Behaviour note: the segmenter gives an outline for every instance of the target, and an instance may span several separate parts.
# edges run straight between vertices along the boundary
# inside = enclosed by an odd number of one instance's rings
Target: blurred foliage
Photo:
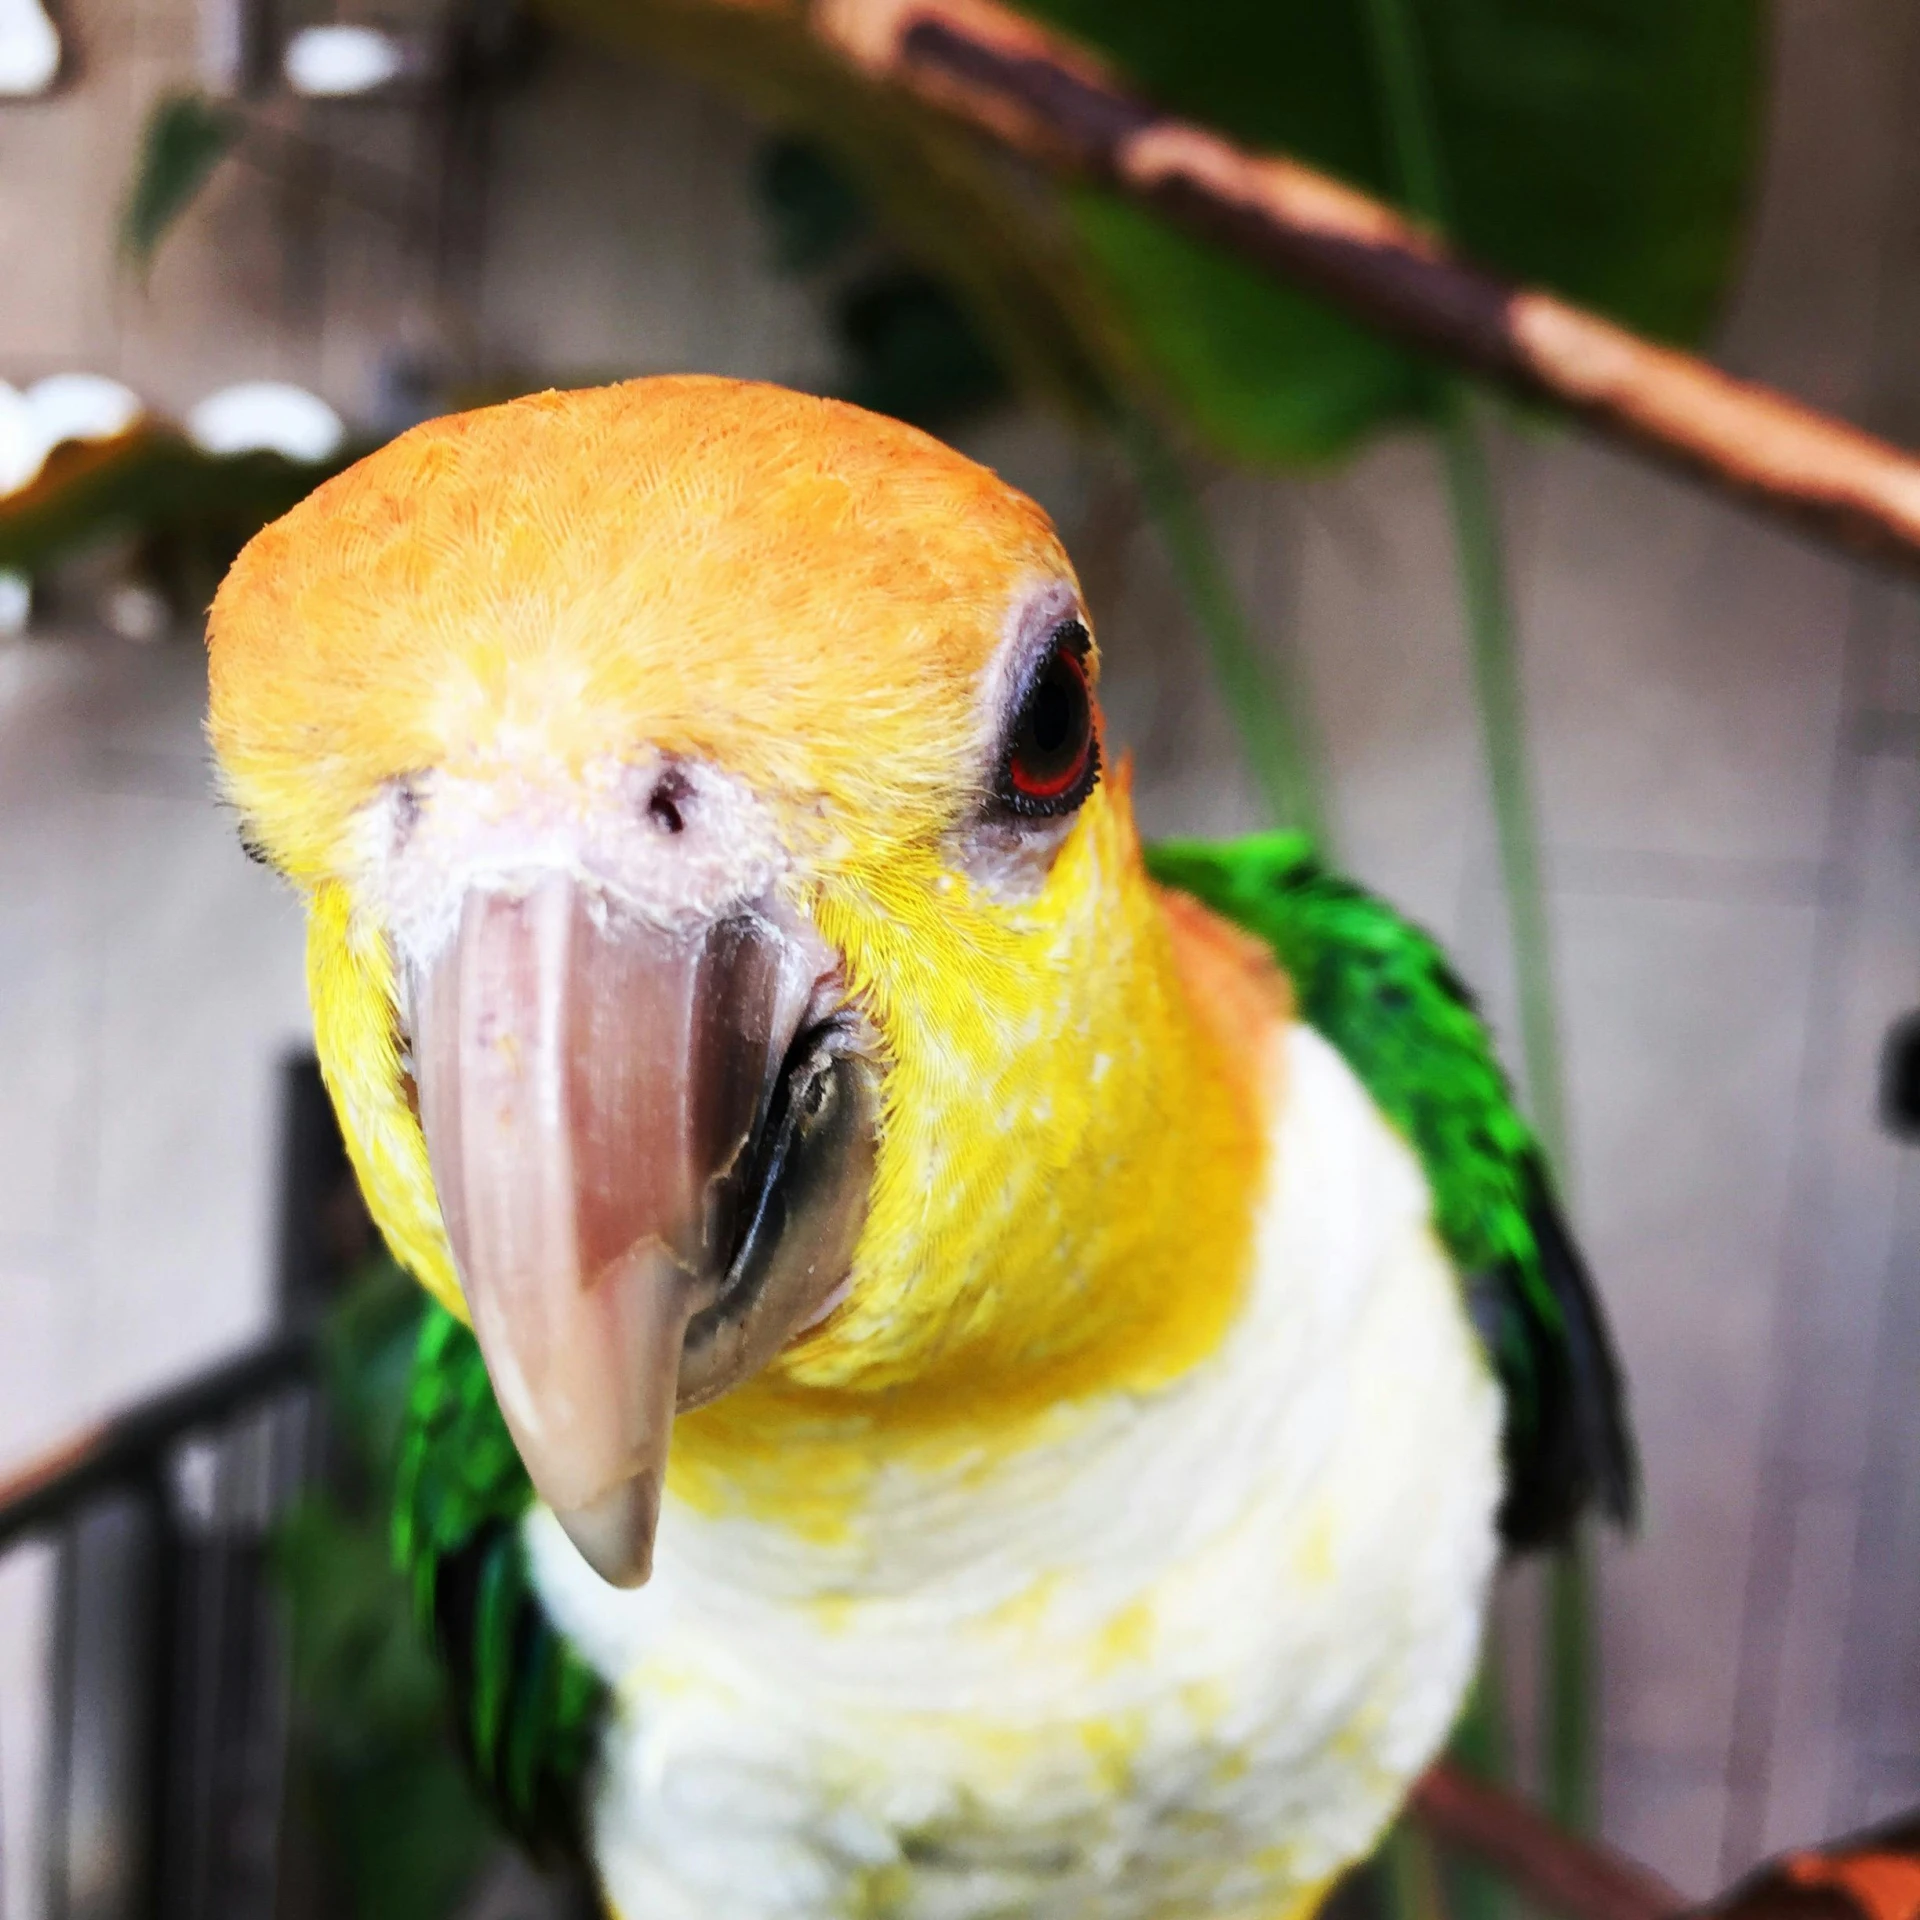
[[[1377,425],[1425,411],[1431,392],[1425,368],[1376,334],[1369,334],[1310,295],[1297,291],[1107,195],[1075,189],[1072,208],[1078,230],[1130,319],[1162,392],[1200,440],[1221,455],[1254,462],[1307,462],[1339,456]]]
[[[1107,416],[1143,375],[1180,422],[1219,454],[1265,464],[1337,456],[1376,427],[1429,411],[1434,386],[1420,362],[1319,302],[1102,189],[1071,187],[1056,200],[915,105],[869,85],[816,42],[784,7],[726,8],[708,0],[541,0],[549,12],[614,43],[679,60],[815,145],[785,143],[761,183],[777,218],[781,265],[805,273],[865,228],[857,181],[889,234],[912,252],[924,276],[851,296],[840,325],[868,366],[854,399],[926,420],[945,410],[928,379],[944,365],[962,407],[988,394],[987,356],[971,350],[939,296],[955,293],[1020,386]],[[1755,0],[1409,0],[1426,55],[1435,134],[1448,162],[1451,235],[1467,254],[1522,281],[1548,286],[1656,337],[1693,341],[1710,321],[1734,262],[1758,138],[1766,7]],[[1387,198],[1402,199],[1362,0],[1025,0],[1021,10],[1098,48],[1148,97],[1256,147],[1284,151]],[[142,267],[243,129],[237,113],[188,93],[163,97],[148,121],[123,229],[125,251]]]
[[[121,230],[121,250],[138,271],[145,273],[166,231],[193,200],[218,163],[239,140],[244,126],[238,114],[188,90],[165,93],[152,109],[142,135],[133,183],[126,201]]]
[[[963,304],[941,280],[900,257],[876,232],[868,201],[831,156],[803,140],[779,136],[763,146],[755,173],[759,205],[769,231],[771,260],[777,271],[823,284],[827,291],[830,326],[842,366],[831,390],[840,398],[944,435],[1011,396],[1007,371]]]
[[[780,272],[794,276],[831,268],[853,244],[871,233],[871,211],[864,197],[831,158],[803,140],[778,136],[763,145],[757,159],[755,181],[759,206],[770,233],[772,265]]]
[[[610,43],[677,60],[831,154],[870,199],[878,224],[965,303],[1011,375],[1029,391],[1110,420],[1143,384],[1215,452],[1264,463],[1319,459],[1348,450],[1370,429],[1429,410],[1434,386],[1422,364],[1304,295],[1102,191],[1076,187],[1057,197],[907,100],[867,84],[811,39],[787,9],[719,7],[706,0],[543,0],[550,12]],[[1439,133],[1449,160],[1456,238],[1469,254],[1521,280],[1547,285],[1656,336],[1693,340],[1709,322],[1734,264],[1759,130],[1766,7],[1749,0],[1418,0]],[[1283,150],[1392,199],[1392,148],[1360,0],[1028,0],[1023,10],[1098,47],[1151,98],[1257,146]]]
[[[778,6],[742,8],[701,0],[537,0],[550,18],[605,45],[677,66],[704,80],[831,163],[832,171],[857,191],[868,210],[860,230],[850,225],[833,237],[842,242],[867,229],[878,233],[956,298],[1015,387],[1083,422],[1111,418],[1126,387],[1116,376],[1124,352],[1082,267],[1073,237],[1049,213],[1049,203],[971,137],[887,90],[875,88],[809,34],[796,14]],[[771,178],[777,230],[797,252],[796,267],[809,265],[810,222],[838,219],[805,162]]]
[[[179,611],[204,609],[224,571],[249,537],[366,449],[348,448],[327,462],[308,465],[265,450],[223,456],[205,453],[172,430],[144,422],[111,440],[67,443],[53,449],[35,481],[0,500],[0,569],[36,575],[114,536],[137,536],[143,570]]]
[[[296,1802],[317,1843],[318,1870],[339,1876],[317,1908],[356,1920],[432,1920],[451,1911],[497,1842],[489,1816],[471,1789],[455,1744],[444,1680],[414,1623],[409,1590],[393,1561],[390,1542],[394,1474],[407,1386],[421,1320],[422,1295],[385,1257],[372,1261],[331,1314],[324,1339],[326,1402],[335,1454],[327,1480],[282,1523],[275,1555],[290,1622],[294,1705],[293,1742]]]
[[[836,331],[856,369],[839,396],[870,410],[887,414],[935,432],[951,432],[970,417],[1009,397],[1010,387],[1000,364],[961,306],[941,282],[919,269],[904,267],[891,273],[871,276],[846,291],[835,308]]]

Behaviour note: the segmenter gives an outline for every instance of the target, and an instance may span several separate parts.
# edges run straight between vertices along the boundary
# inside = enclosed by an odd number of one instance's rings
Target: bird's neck
[[[1288,991],[1263,952],[1183,896],[1163,896],[1146,880],[1127,816],[1098,819],[1067,856],[1087,869],[1064,877],[1069,910],[1047,932],[1052,952],[1013,954],[997,991],[977,953],[961,971],[966,1003],[939,1008],[942,1054],[899,1062],[895,1077],[912,1079],[890,1110],[882,1168],[848,1306],[764,1376],[677,1423],[672,1491],[706,1511],[750,1510],[820,1534],[845,1524],[877,1471],[1001,1457],[1043,1444],[1115,1394],[1153,1395],[1216,1353],[1246,1297]],[[1059,1017],[1045,1044],[993,1047]],[[892,1008],[893,1013],[934,1026],[935,1009]],[[857,962],[859,929],[846,935]]]

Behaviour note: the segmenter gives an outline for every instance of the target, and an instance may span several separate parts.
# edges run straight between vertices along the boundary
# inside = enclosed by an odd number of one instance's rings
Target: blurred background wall
[[[1920,1179],[1874,1115],[1881,1038],[1920,998],[1920,615],[1912,589],[1811,549],[1659,473],[1558,430],[1510,425],[1498,448],[1520,609],[1571,1087],[1575,1208],[1624,1343],[1646,1462],[1645,1527],[1604,1557],[1605,1831],[1695,1894],[1765,1852],[1920,1800]],[[75,615],[0,644],[0,1457],[14,1458],[241,1338],[265,1313],[277,1057],[305,1034],[298,916],[208,796],[197,634],[137,645]],[[299,380],[369,429],[395,425],[423,367],[448,350],[445,273],[378,204],[438,162],[405,108],[340,104],[330,135],[367,164],[351,177],[305,151],[224,172],[138,285],[115,264],[112,235],[144,114],[161,89],[204,74],[210,15],[187,0],[77,0],[61,14],[75,78],[47,101],[0,105],[0,378],[97,370],[176,410],[243,376]],[[499,115],[461,230],[465,364],[560,382],[685,367],[817,383],[831,358],[815,302],[772,270],[750,187],[758,130],[679,79],[561,41]],[[1505,934],[1448,537],[1427,443],[1406,436],[1306,482],[1217,477],[1208,499],[1266,643],[1298,659],[1328,754],[1341,859],[1450,940],[1499,1019],[1510,1010]],[[1920,10],[1896,0],[1780,0],[1766,168],[1744,272],[1714,349],[1723,362],[1911,443],[1920,440]],[[1198,644],[1123,476],[1042,418],[1010,414],[969,444],[1053,509],[1086,576],[1106,655],[1110,704],[1150,830],[1230,830],[1258,819]],[[38,1570],[26,1559],[0,1588],[0,1791],[17,1821],[37,1751],[25,1680],[41,1657]],[[30,1863],[0,1834],[9,1916],[32,1912]]]

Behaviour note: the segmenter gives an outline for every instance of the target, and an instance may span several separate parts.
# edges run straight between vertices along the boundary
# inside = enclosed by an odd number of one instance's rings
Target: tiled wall
[[[1631,1367],[1648,1479],[1644,1533],[1605,1557],[1606,1827],[1688,1890],[1705,1891],[1760,1852],[1920,1798],[1920,1176],[1872,1119],[1876,1048],[1888,1021],[1920,1000],[1920,613],[1913,588],[1862,572],[1617,454],[1532,427],[1500,438],[1573,1091],[1573,1192]],[[263,1309],[274,1057],[303,1027],[296,918],[204,797],[196,652],[62,632],[0,654],[0,1451],[14,1453],[238,1337]],[[109,229],[140,111],[158,85],[192,74],[195,26],[181,0],[68,10],[82,60],[71,90],[0,120],[0,377],[93,366],[175,406],[246,374],[304,379],[360,419],[378,410],[383,355],[443,337],[431,269],[403,221],[239,171],[188,220],[144,292],[113,273]],[[567,377],[686,365],[804,379],[825,364],[816,315],[766,272],[746,189],[752,131],[685,86],[564,49],[500,127],[489,232],[470,315],[483,360]],[[1342,855],[1451,938],[1498,1014],[1510,997],[1478,749],[1437,477],[1426,447],[1403,438],[1308,483],[1219,482],[1211,505],[1264,634],[1301,660],[1332,766]],[[1915,440],[1920,420],[1920,16],[1858,0],[1780,0],[1775,111],[1749,263],[1719,346],[1729,364]],[[1028,420],[984,432],[977,448],[1056,507],[1101,614],[1117,732],[1134,744],[1148,825],[1213,830],[1252,821],[1227,726],[1154,548],[1106,461]],[[407,129],[386,109],[339,131],[404,174]],[[19,1667],[32,1606],[0,1584],[1,1667]],[[0,1725],[0,1770],[28,1768],[32,1733]]]

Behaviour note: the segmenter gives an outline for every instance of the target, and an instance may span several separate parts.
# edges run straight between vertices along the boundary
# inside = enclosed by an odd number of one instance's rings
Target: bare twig
[[[1514,287],[1455,258],[1432,236],[1386,205],[1289,159],[1250,153],[1204,127],[1169,117],[1124,89],[1086,52],[987,0],[743,0],[720,0],[721,7],[799,22],[832,55],[1051,168],[1109,184],[1129,198],[1319,294],[1362,321],[1475,374],[1577,414],[1603,430],[1850,549],[1920,569],[1920,460],[1764,387],[1736,380],[1692,355],[1661,347],[1546,293]]]
[[[1598,1843],[1572,1835],[1507,1792],[1441,1762],[1419,1781],[1410,1800],[1411,1813],[1437,1840],[1496,1870],[1537,1904],[1566,1920],[1670,1920],[1688,1905],[1681,1895],[1645,1868]]]

